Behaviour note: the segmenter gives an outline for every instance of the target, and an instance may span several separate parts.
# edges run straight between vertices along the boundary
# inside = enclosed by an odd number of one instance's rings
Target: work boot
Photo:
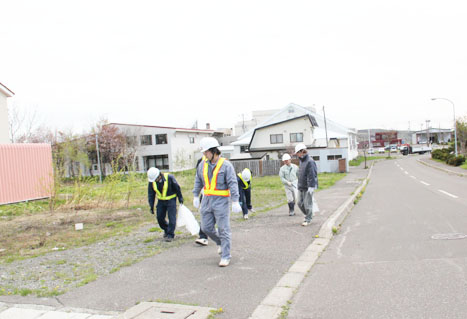
[[[222,258],[219,263],[219,267],[225,267],[229,265],[230,263],[230,259],[226,259]]]
[[[295,215],[294,210],[294,204],[295,206],[294,202],[290,202],[288,203],[289,209],[289,216],[293,216]]]
[[[175,239],[172,237],[166,237],[165,240],[167,242],[171,242]]]

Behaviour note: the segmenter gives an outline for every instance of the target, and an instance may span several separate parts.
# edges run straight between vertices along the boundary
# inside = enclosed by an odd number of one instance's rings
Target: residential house
[[[454,140],[454,129],[429,128],[428,130],[424,130],[413,132],[412,137],[412,144],[426,144],[428,140],[430,144],[446,144]]]
[[[253,159],[246,154],[264,153],[263,159],[280,159],[284,153],[293,154],[295,145],[302,142],[307,146],[309,154],[315,159],[319,172],[339,172],[339,159],[345,159],[348,168],[348,161],[358,156],[357,143],[357,131],[343,126],[330,120],[308,108],[291,103],[274,114],[268,119],[240,137],[232,145],[236,148],[236,152],[231,156],[231,160],[238,160]]]
[[[8,113],[7,102],[7,98],[11,97],[15,94],[0,82],[0,144],[10,144],[9,131]]]
[[[156,167],[165,171],[178,171],[193,168],[198,160],[202,155],[199,150],[199,142],[204,137],[212,136],[217,131],[209,129],[181,128],[145,125],[140,125],[117,123],[111,123],[108,125],[113,125],[119,128],[127,137],[127,141],[136,147],[136,167],[137,171],[143,172],[147,171],[150,167]]]

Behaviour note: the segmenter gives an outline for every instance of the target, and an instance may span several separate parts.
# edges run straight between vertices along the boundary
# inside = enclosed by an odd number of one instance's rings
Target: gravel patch
[[[78,248],[63,250],[57,250],[38,257],[15,261],[11,263],[0,265],[0,295],[17,294],[34,294],[38,296],[49,296],[58,295],[80,286],[116,271],[122,267],[130,265],[145,258],[156,254],[164,250],[181,245],[193,238],[188,232],[179,233],[177,228],[176,240],[169,243],[164,241],[160,232],[148,232],[153,225],[145,225],[137,230],[119,237],[114,237],[91,245]]]

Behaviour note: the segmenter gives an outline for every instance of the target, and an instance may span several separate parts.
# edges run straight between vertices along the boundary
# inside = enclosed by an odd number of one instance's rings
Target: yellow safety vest
[[[163,187],[162,194],[160,192],[157,187],[157,186],[156,182],[153,182],[153,188],[157,195],[158,200],[169,200],[177,196],[175,195],[177,194],[173,194],[169,196],[167,196],[168,184],[168,173],[163,173],[165,180]]]
[[[214,167],[213,175],[211,180],[211,184],[209,181],[208,174],[208,161],[204,162],[203,170],[204,182],[204,195],[207,196],[219,196],[228,197],[230,196],[230,192],[228,189],[224,190],[218,190],[217,187],[217,179],[219,171],[225,160],[226,159],[221,157],[218,161],[215,168]]]
[[[247,189],[248,189],[250,185],[242,178],[242,174],[240,173],[237,174],[238,176],[242,181],[244,185],[244,186],[241,187],[246,190]]]

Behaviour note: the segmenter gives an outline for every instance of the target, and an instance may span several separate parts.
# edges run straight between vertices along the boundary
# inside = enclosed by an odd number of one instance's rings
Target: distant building
[[[193,168],[198,160],[202,155],[199,149],[199,143],[202,138],[215,135],[216,131],[209,129],[201,129],[183,128],[117,123],[110,123],[107,125],[112,125],[118,128],[126,136],[128,141],[133,141],[136,147],[136,171],[146,172],[151,167],[156,167],[164,171],[178,171]],[[218,134],[222,136],[222,131]]]
[[[278,111],[248,132],[239,137],[237,141],[231,144],[235,147],[235,151],[231,158],[232,161],[258,159],[268,160],[279,159],[285,152],[293,155],[295,145],[302,142],[307,146],[309,154],[314,158],[320,172],[335,172],[339,171],[338,160],[343,159],[347,162],[358,155],[357,144],[357,134],[356,130],[345,127],[328,119],[325,120],[323,116],[299,105],[291,103]]]
[[[9,89],[1,83],[0,84],[0,144],[8,144],[10,143],[9,132],[8,111],[7,102],[7,98],[14,96],[14,93]]]
[[[446,144],[450,142],[454,139],[454,130],[452,129],[429,128],[428,130],[424,130],[413,132],[412,137],[412,144],[426,144],[428,140],[430,144]]]

